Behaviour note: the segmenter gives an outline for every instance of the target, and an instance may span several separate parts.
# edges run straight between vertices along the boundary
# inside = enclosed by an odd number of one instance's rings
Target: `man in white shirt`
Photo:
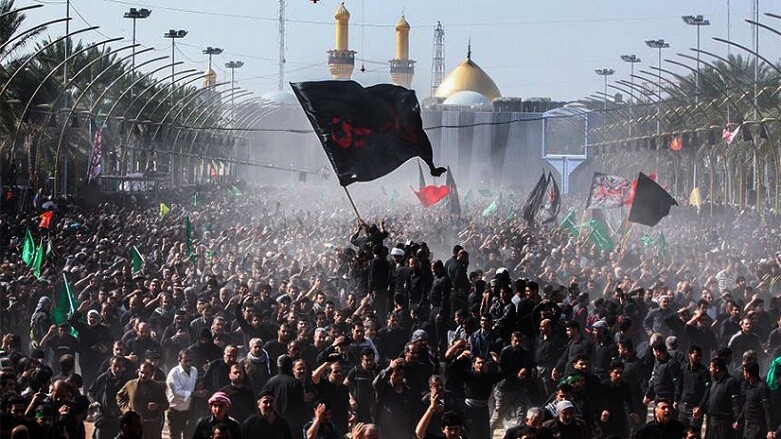
[[[182,349],[178,355],[178,365],[169,372],[166,381],[166,392],[169,403],[169,408],[167,418],[171,439],[186,439],[191,437],[193,433],[195,422],[190,416],[191,412],[192,398],[195,391],[199,371],[193,365],[193,353],[188,349]]]

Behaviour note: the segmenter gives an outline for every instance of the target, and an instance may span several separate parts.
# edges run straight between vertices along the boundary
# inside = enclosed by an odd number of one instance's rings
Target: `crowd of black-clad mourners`
[[[508,205],[506,211],[483,215],[487,199],[463,203],[460,217],[441,205],[429,208],[388,198],[356,200],[367,222],[357,222],[342,193],[274,187],[247,187],[240,189],[213,185],[161,194],[159,200],[134,199],[88,209],[69,199],[51,199],[40,208],[20,206],[0,212],[0,351],[0,432],[3,438],[170,438],[174,439],[413,438],[781,438],[781,216],[727,205],[679,206],[654,229],[619,225],[613,250],[555,224],[531,227]],[[28,229],[42,258],[39,277],[22,258]],[[584,199],[564,196],[563,204],[581,214]],[[54,212],[48,229],[39,227],[43,211]],[[161,214],[160,201],[171,209]]]

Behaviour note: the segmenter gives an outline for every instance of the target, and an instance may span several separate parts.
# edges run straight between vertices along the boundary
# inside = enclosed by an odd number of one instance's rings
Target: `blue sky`
[[[728,46],[710,39],[714,36],[727,38],[729,16],[731,40],[751,47],[751,28],[744,20],[751,17],[753,0],[730,0],[718,0],[407,0],[349,0],[344,3],[351,13],[350,48],[359,52],[353,79],[367,85],[389,81],[387,60],[393,57],[395,36],[393,26],[403,11],[411,26],[410,57],[417,61],[413,86],[421,97],[429,95],[434,25],[439,19],[445,28],[447,71],[465,59],[467,42],[471,37],[473,59],[494,78],[504,97],[550,97],[556,100],[575,100],[602,90],[602,79],[593,72],[597,68],[612,68],[617,72],[610,80],[629,79],[629,65],[620,60],[621,54],[636,54],[643,61],[635,71],[657,65],[657,52],[645,46],[644,40],[662,38],[672,45],[662,55],[694,64],[674,55],[678,52],[694,54],[689,48],[696,46],[696,28],[683,23],[680,16],[703,14],[712,24],[702,28],[701,47],[705,50],[726,55]],[[239,85],[260,94],[277,89],[278,53],[277,0],[143,0],[138,2],[121,0],[72,0],[72,26],[99,25],[102,35],[132,37],[131,21],[121,17],[132,6],[153,9],[150,18],[138,22],[137,39],[144,46],[158,49],[154,56],[170,55],[170,41],[162,37],[168,29],[186,29],[190,33],[178,43],[177,59],[187,62],[182,68],[206,69],[207,61],[201,50],[207,46],[225,48],[225,52],[214,60],[219,78],[230,78],[223,64],[230,60],[242,60],[246,65],[235,73]],[[339,4],[336,0],[321,0],[315,5],[309,0],[287,0],[286,81],[327,80],[326,51],[334,46],[333,15]],[[41,3],[46,6],[28,13],[29,22],[41,22],[65,15],[65,0],[17,0],[17,7]],[[760,52],[777,61],[781,46],[781,37],[760,29]],[[781,13],[781,2],[760,0],[760,12]],[[781,30],[781,20],[761,15],[760,21]],[[64,25],[51,28],[51,34],[62,34]],[[95,31],[84,40],[102,38]],[[362,61],[368,72],[357,71]]]

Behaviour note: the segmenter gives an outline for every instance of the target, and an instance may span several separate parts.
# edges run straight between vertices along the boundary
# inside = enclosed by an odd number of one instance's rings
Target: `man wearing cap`
[[[556,418],[547,421],[543,423],[543,429],[549,430],[554,437],[573,439],[588,439],[591,437],[589,429],[585,422],[575,417],[575,406],[570,400],[562,400],[556,403]]]
[[[257,406],[260,414],[256,414],[248,418],[242,425],[241,430],[242,436],[246,438],[257,437],[271,439],[293,439],[288,422],[284,419],[276,412],[274,394],[270,391],[265,391],[260,394],[257,402]]]
[[[169,408],[169,403],[165,393],[165,384],[153,380],[153,366],[148,363],[142,363],[139,369],[138,378],[128,381],[116,395],[117,403],[122,413],[132,410],[141,415],[144,432],[147,439],[160,439],[163,425],[164,413]]]
[[[619,356],[616,344],[614,343],[610,333],[610,329],[608,323],[604,320],[599,320],[592,325],[595,346],[594,365],[594,373],[600,380],[604,380],[608,379],[609,369],[611,363],[617,360]]]
[[[79,307],[67,321],[79,332],[79,362],[85,387],[89,387],[93,382],[99,373],[98,368],[101,362],[109,352],[112,343],[110,330],[104,325],[100,323],[100,314],[97,310],[89,309],[91,305],[91,301],[87,300],[81,303]],[[81,317],[86,313],[86,324],[82,323]]]
[[[231,439],[236,438],[241,439],[241,429],[238,423],[227,415],[231,406],[231,401],[227,395],[223,392],[215,392],[208,400],[209,407],[211,415],[201,418],[196,425],[192,439],[210,439],[213,427],[219,424],[226,424],[230,432]]]

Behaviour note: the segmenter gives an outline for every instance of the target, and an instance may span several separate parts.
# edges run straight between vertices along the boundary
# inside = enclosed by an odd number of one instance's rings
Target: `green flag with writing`
[[[26,228],[25,238],[22,251],[22,259],[25,265],[29,268],[31,267],[35,258],[35,246],[34,239],[31,232],[29,228]]]
[[[574,222],[575,218],[575,213],[574,209],[570,209],[562,220],[560,224],[561,227],[569,231],[571,235],[577,238],[579,235],[579,231],[577,227]]]
[[[72,291],[69,283],[65,274],[63,272],[64,290],[58,294],[50,312],[52,320],[56,325],[67,323],[68,319],[76,309],[76,299]],[[71,334],[77,336],[78,334],[75,329],[71,329]]]
[[[136,246],[133,246],[131,250],[132,273],[140,272],[143,266],[144,262],[143,258]]]
[[[615,246],[608,228],[603,222],[595,220],[589,220],[586,224],[590,231],[589,232],[588,238],[602,250],[612,250]]]
[[[43,243],[42,239],[39,245],[38,245],[33,259],[32,266],[32,271],[34,275],[39,279],[41,275],[41,269],[43,264],[44,254],[45,251],[43,247]]]

